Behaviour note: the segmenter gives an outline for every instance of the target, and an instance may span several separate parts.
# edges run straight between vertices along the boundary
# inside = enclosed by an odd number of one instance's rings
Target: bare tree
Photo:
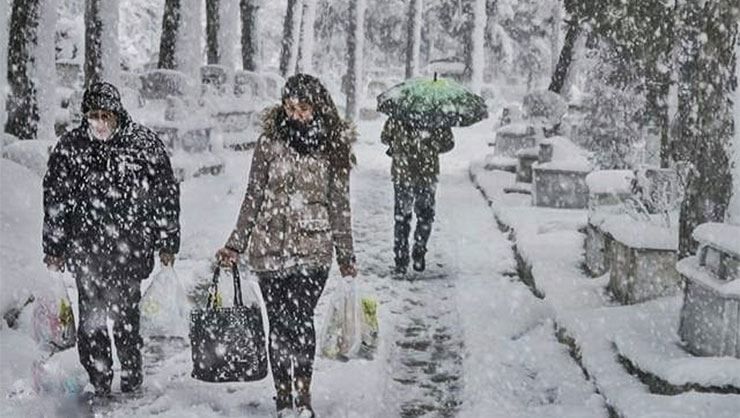
[[[3,47],[0,51],[0,127],[4,127],[6,121],[7,113],[5,112],[6,108],[7,82],[7,61],[8,57],[7,55],[8,49]],[[2,1],[0,4],[0,28],[0,46],[8,46],[9,26],[9,8],[10,4],[6,1]]]
[[[244,70],[255,71],[259,71],[259,43],[258,39],[259,29],[257,16],[261,5],[260,0],[240,0],[240,12],[242,24],[241,42],[242,50],[242,62]]]
[[[350,0],[349,12],[350,16],[350,22],[347,43],[348,58],[346,100],[346,117],[353,120],[357,117],[360,95],[362,91],[362,75],[364,40],[364,21],[366,8],[366,4],[365,0]]]
[[[487,19],[486,0],[475,0],[473,12],[472,38],[471,77],[471,86],[474,92],[479,93],[482,86],[485,60],[485,31],[487,23]]]
[[[420,62],[421,34],[423,4],[423,0],[410,0],[408,9],[407,40],[406,57],[405,78],[411,78],[417,76],[419,72]]]

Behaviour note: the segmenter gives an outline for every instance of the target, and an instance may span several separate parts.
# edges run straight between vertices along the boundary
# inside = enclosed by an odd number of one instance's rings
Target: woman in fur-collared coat
[[[250,267],[257,276],[266,305],[270,330],[270,363],[277,393],[276,400],[278,415],[292,413],[294,404],[299,417],[313,417],[310,389],[315,351],[314,309],[326,283],[334,252],[342,277],[356,277],[351,224],[349,177],[352,161],[351,145],[357,134],[352,125],[341,118],[327,90],[316,77],[298,73],[288,79],[283,89],[281,105],[269,109],[263,114],[262,132],[253,155],[247,190],[236,225],[224,247],[217,252],[220,263],[235,264],[242,253],[247,252]],[[297,396],[293,399],[292,390],[295,386]]]

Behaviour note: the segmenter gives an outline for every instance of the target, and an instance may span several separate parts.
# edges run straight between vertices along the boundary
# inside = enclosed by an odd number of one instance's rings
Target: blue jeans
[[[397,266],[407,266],[409,262],[409,245],[408,240],[410,235],[412,211],[416,214],[417,223],[414,234],[414,243],[413,252],[422,256],[426,253],[428,240],[430,236],[435,214],[435,201],[436,183],[428,184],[394,183],[394,193],[395,197],[394,214],[395,223],[394,230],[394,250],[395,262]]]

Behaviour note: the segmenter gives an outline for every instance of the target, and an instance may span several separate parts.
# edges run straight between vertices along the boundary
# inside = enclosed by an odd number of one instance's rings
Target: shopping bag
[[[32,314],[32,321],[33,337],[42,349],[52,352],[61,351],[75,346],[76,338],[76,330],[72,306],[61,274],[51,274],[48,291],[39,296],[34,303],[34,308]]]
[[[152,337],[186,337],[188,333],[188,326],[187,317],[189,309],[189,302],[185,291],[173,267],[164,267],[152,278],[152,282],[142,298],[141,303],[141,319],[140,326],[142,335]]]
[[[341,279],[339,287],[330,302],[328,315],[325,320],[320,339],[320,354],[326,358],[345,361],[356,356],[361,346],[361,317],[362,313],[358,301],[355,281],[351,279]]]
[[[267,374],[267,362],[266,345],[262,314],[253,286],[250,286],[252,302],[245,306],[242,298],[241,283],[237,266],[232,266],[234,288],[234,307],[216,307],[220,267],[215,268],[213,280],[206,308],[192,310],[190,318],[190,333],[193,368],[191,375],[196,379],[209,382],[255,381],[264,378]]]
[[[88,375],[84,369],[80,364],[78,354],[75,350],[66,350],[33,362],[32,367],[32,375],[33,387],[36,393],[40,394],[56,396],[67,396],[76,395],[82,393],[88,382]]]
[[[362,311],[361,322],[361,343],[358,354],[359,358],[372,359],[376,353],[378,345],[379,327],[377,314],[378,304],[375,298],[369,296],[365,296],[360,299],[360,303]]]

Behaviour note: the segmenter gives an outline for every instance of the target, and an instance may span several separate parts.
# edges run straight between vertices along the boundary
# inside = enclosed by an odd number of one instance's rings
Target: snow
[[[728,222],[736,225],[740,225],[740,87],[736,87],[733,101],[734,107],[734,122],[735,120],[734,138],[730,148],[732,155],[733,166],[732,170],[733,184],[733,190],[726,217]],[[740,81],[740,65],[735,64],[735,79]],[[735,53],[736,57],[740,57],[740,38],[736,42]]]
[[[229,69],[228,73],[231,79],[236,68],[241,68],[241,48],[240,13],[239,0],[220,0],[219,5],[219,18],[218,45],[219,49],[218,53],[219,57],[219,63]]]
[[[586,176],[586,181],[590,193],[595,194],[607,194],[630,193],[632,184],[635,177],[634,173],[629,170],[600,170],[592,172]]]
[[[409,15],[412,20],[408,23],[413,26],[413,32],[408,34],[411,38],[407,40],[407,48],[411,48],[410,54],[411,56],[406,58],[406,63],[407,67],[406,72],[407,78],[416,77],[420,76],[421,63],[420,59],[421,43],[421,29],[423,24],[422,20],[424,4],[424,0],[411,0],[409,3],[409,7],[414,7],[413,12],[413,16],[410,15],[412,11],[409,11]],[[432,68],[432,72],[443,72],[444,69]]]
[[[503,126],[497,129],[497,133],[513,135],[526,135],[530,132],[533,127],[531,123],[525,123],[514,123]],[[535,126],[534,129],[538,129]]]
[[[608,233],[616,240],[632,248],[662,250],[678,250],[678,224],[674,222],[670,228],[653,222],[638,222],[626,214],[615,214],[617,215],[606,216],[600,227],[603,231]]]
[[[8,93],[7,70],[7,64],[9,29],[10,11],[9,2],[5,1],[6,2],[0,2],[0,127],[4,127],[7,118],[6,107],[6,97]]]
[[[485,50],[484,46],[485,40],[485,29],[488,22],[488,18],[486,8],[486,0],[475,0],[473,7],[472,51],[472,72],[470,86],[472,92],[480,95],[483,81],[483,75],[485,59]]]
[[[298,66],[300,72],[312,74],[314,71],[313,66],[315,35],[316,4],[317,0],[304,0],[301,36],[301,55]]]
[[[534,163],[533,170],[542,169],[585,172],[590,172],[593,168],[588,158],[586,151],[580,148],[569,139],[561,136],[540,139],[540,144],[551,144],[553,149],[552,161],[544,163]]]
[[[203,20],[204,8],[200,1],[196,0],[182,0],[180,3],[180,17],[175,48],[175,69],[181,71],[187,75],[189,82],[187,86],[187,95],[191,96],[195,96],[199,93],[200,83],[194,82],[200,79],[200,68],[202,61],[201,53],[202,49]]]
[[[581,268],[584,236],[578,232],[586,221],[585,210],[561,210],[532,207],[529,197],[504,193],[503,189],[514,184],[514,174],[483,169],[481,164],[472,164],[470,175],[487,198],[498,221],[510,229],[518,252],[531,272],[537,290],[545,295],[544,301],[557,330],[574,341],[584,371],[615,413],[623,417],[650,417],[654,416],[691,417],[735,416],[740,404],[740,397],[734,395],[688,392],[670,396],[651,393],[641,381],[626,370],[615,354],[621,354],[646,371],[674,385],[695,384],[702,386],[737,385],[740,374],[739,360],[731,358],[697,358],[680,349],[677,333],[678,319],[682,300],[680,296],[667,297],[636,305],[615,306],[605,291],[609,277],[587,278]]]
[[[3,147],[2,150],[2,158],[12,161],[30,170],[40,178],[46,173],[47,163],[51,150],[56,144],[56,140],[25,140],[23,141],[17,141]]]
[[[98,4],[101,29],[100,47],[102,71],[101,75],[102,79],[116,85],[120,84],[121,59],[119,43],[119,12],[120,6],[119,2],[99,2]]]
[[[703,244],[708,244],[720,250],[736,256],[740,256],[740,225],[732,225],[720,223],[705,223],[697,227],[693,232],[693,238]]]
[[[740,280],[726,281],[719,280],[707,270],[699,266],[698,258],[694,255],[680,260],[677,264],[677,269],[682,275],[687,277],[694,282],[699,284],[714,291],[725,298],[736,299],[740,300]]]

